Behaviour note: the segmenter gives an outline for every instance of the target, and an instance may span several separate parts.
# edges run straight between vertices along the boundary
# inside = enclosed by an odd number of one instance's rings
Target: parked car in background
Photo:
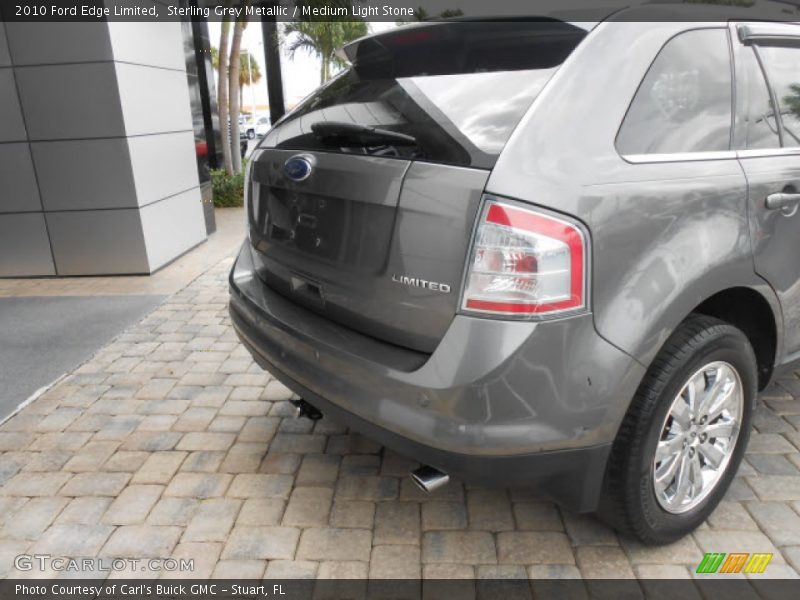
[[[255,125],[255,135],[258,137],[263,137],[267,134],[271,127],[271,122],[269,117],[264,116],[257,119]]]
[[[326,415],[424,464],[412,476],[425,491],[437,488],[452,474],[469,481],[506,486],[531,486],[574,511],[594,511],[620,530],[646,543],[668,543],[699,527],[726,494],[747,447],[758,390],[800,365],[800,44],[800,25],[765,22],[762,2],[757,16],[745,9],[723,9],[717,22],[680,22],[687,8],[655,5],[620,11],[599,25],[558,21],[446,22],[404,27],[359,40],[345,47],[351,66],[280,121],[254,151],[245,184],[250,231],[232,270],[230,311],[236,331],[257,362],[301,397],[300,411]]]
[[[240,116],[240,130],[244,132],[245,136],[249,139],[255,139],[256,135],[256,118],[249,116]]]

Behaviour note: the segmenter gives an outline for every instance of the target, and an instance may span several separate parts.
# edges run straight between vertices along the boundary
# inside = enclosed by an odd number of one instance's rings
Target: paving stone
[[[235,416],[221,415],[216,417],[208,424],[208,430],[214,432],[236,433],[240,432],[246,421],[246,418],[241,416]]]
[[[590,545],[617,545],[618,541],[615,533],[609,526],[602,522],[592,515],[577,514],[567,511],[563,511],[563,519],[568,536],[573,546]]]
[[[220,409],[220,415],[241,416],[262,416],[267,414],[270,407],[268,403],[259,401],[247,401],[228,399]]]
[[[736,502],[722,501],[710,516],[707,521],[710,526],[714,529],[741,530],[758,530],[758,526],[741,503]]]
[[[175,548],[171,556],[178,561],[184,559],[193,561],[193,569],[179,570],[167,572],[170,579],[182,579],[203,580],[211,577],[216,565],[222,549],[223,543],[205,542],[187,542],[181,541]]]
[[[32,548],[32,552],[36,554],[48,554],[53,556],[70,557],[90,557],[97,556],[100,550],[115,528],[111,526],[95,524],[55,524],[46,530]]]
[[[193,407],[187,409],[174,423],[173,428],[175,431],[188,432],[197,432],[206,429],[213,420],[216,413],[216,409],[205,407]]]
[[[327,524],[332,502],[333,491],[329,488],[321,488],[304,487],[293,490],[283,517],[282,524],[286,526],[308,527],[323,526]]]
[[[685,537],[673,543],[659,546],[645,546],[626,537],[621,537],[621,542],[631,564],[699,564],[704,555],[690,535]]]
[[[470,529],[493,531],[509,531],[515,528],[510,502],[506,490],[469,490],[467,494],[467,507]]]
[[[493,535],[487,532],[469,531],[444,531],[442,532],[427,532],[423,535],[422,548],[422,559],[424,563],[490,564],[498,562]]]
[[[752,477],[747,479],[748,483],[753,489],[759,498],[766,501],[783,501],[800,500],[800,477],[786,476],[761,476],[759,477]]]
[[[341,461],[341,457],[336,455],[316,454],[306,454],[302,456],[302,462],[299,469],[296,482],[297,486],[308,485],[316,486],[323,485],[335,485],[338,478],[339,468]]]
[[[41,432],[59,432],[64,430],[76,420],[81,415],[83,411],[77,408],[58,408],[39,421],[36,427],[36,431]]]
[[[775,502],[748,502],[746,507],[763,532],[770,538],[773,543],[779,546],[795,544],[800,540],[800,516],[786,504]]]
[[[224,542],[233,526],[243,501],[226,498],[215,498],[201,502],[188,525],[182,538],[182,542],[212,542],[217,541]]]
[[[80,473],[76,475],[61,488],[59,494],[63,496],[117,496],[122,490],[131,478],[130,474],[121,472],[107,473],[102,472],[100,473]]]
[[[240,442],[233,445],[229,450],[221,464],[219,470],[223,472],[238,473],[254,473],[258,471],[267,452],[267,445],[262,443]]]
[[[273,380],[268,383],[265,390],[264,397],[269,400],[272,401],[288,400],[294,397],[294,393],[277,380]]]
[[[782,435],[775,433],[765,433],[761,434],[753,433],[750,438],[747,450],[749,454],[756,454],[760,453],[773,454],[787,454],[796,451],[790,442]]]
[[[153,414],[149,414],[142,419],[137,428],[137,431],[169,431],[174,426],[178,419],[178,415]]]
[[[230,484],[232,476],[228,474],[215,474],[180,472],[174,476],[164,493],[165,496],[173,496],[199,498],[203,499],[213,497],[224,495]]]
[[[664,579],[672,580],[681,579],[691,579],[692,575],[687,567],[673,564],[658,565],[656,564],[635,565],[634,570],[637,576],[641,579],[655,580]],[[695,590],[695,598],[701,598]],[[654,589],[654,596],[656,596]]]
[[[318,560],[359,560],[368,561],[370,557],[372,536],[370,531],[358,529],[319,528],[310,528],[303,531],[297,553],[297,559]]]
[[[272,438],[277,430],[279,423],[279,419],[273,417],[259,416],[248,418],[244,426],[240,431],[238,437],[238,441],[249,442],[259,442],[268,443]]]
[[[39,497],[33,498],[17,511],[12,519],[8,520],[0,531],[0,539],[34,540],[38,538],[53,521],[69,502],[65,499],[58,497]]]
[[[576,549],[576,561],[583,577],[589,579],[635,579],[630,563],[621,548],[615,547],[582,546]]]
[[[103,427],[94,434],[93,439],[98,441],[107,440],[122,440],[127,438],[131,433],[137,429],[145,417],[141,415],[118,415],[109,419]],[[126,450],[132,449],[135,450],[151,450],[148,448],[122,448]]]
[[[800,477],[800,470],[782,455],[768,454],[754,454],[747,457],[748,463],[758,472],[753,474],[776,475],[788,475]]]
[[[212,578],[217,579],[261,579],[265,572],[267,562],[264,560],[244,560],[222,560],[218,561],[212,574]]]
[[[233,389],[229,386],[210,384],[205,387],[202,391],[195,395],[191,402],[192,406],[220,408],[225,402]],[[194,375],[215,375],[212,373],[197,373]]]
[[[755,493],[752,488],[747,484],[747,478],[735,477],[724,497],[725,501],[740,502],[755,499],[756,497]]]
[[[115,441],[90,441],[85,445],[71,458],[66,463],[63,468],[67,471],[78,472],[84,472],[97,471],[108,459],[116,450],[119,444]]]
[[[467,515],[466,508],[463,503],[455,502],[445,502],[434,501],[423,503],[421,507],[422,513],[422,528],[424,531],[439,530],[454,530],[465,529],[467,526]]]
[[[132,525],[144,522],[147,516],[163,492],[164,486],[158,485],[131,485],[123,490],[111,504],[108,510],[102,518],[101,523],[113,525]]]
[[[569,564],[574,562],[573,552],[570,546],[569,540],[565,534],[556,532],[503,532],[497,535],[498,557],[500,564]]]
[[[194,498],[174,497],[162,497],[152,509],[146,520],[147,524],[152,525],[172,525],[183,526],[187,525],[201,501]]]
[[[121,447],[122,450],[138,450],[142,451],[155,452],[171,450],[176,446],[181,438],[182,434],[177,432],[165,432],[137,431],[127,436]]]
[[[117,528],[113,533],[101,551],[101,556],[115,557],[152,558],[166,557],[170,556],[180,537],[182,530],[179,526],[128,525]]]
[[[409,544],[418,546],[420,542],[420,507],[418,503],[402,502],[386,502],[377,504],[375,515],[374,536],[374,544]]]
[[[71,474],[62,472],[46,472],[38,473],[20,472],[6,482],[0,490],[0,495],[27,496],[54,496],[61,487],[71,478]]]
[[[232,531],[222,553],[221,558],[238,560],[249,559],[293,559],[300,535],[300,530],[289,527],[257,527],[251,526],[241,527],[237,525]]]
[[[800,545],[791,545],[793,546],[788,546],[781,549],[782,553],[789,565],[791,565],[795,570],[800,572]],[[797,544],[797,541],[794,543]]]
[[[402,546],[392,545],[377,545],[373,548],[370,562],[369,577],[373,579],[419,579],[421,575],[420,547],[411,545]]]
[[[310,453],[321,453],[325,449],[326,441],[326,436],[310,434],[277,433],[273,438],[270,445],[271,450],[277,452],[299,453],[303,454]]]
[[[198,451],[224,451],[231,447],[235,439],[235,435],[228,433],[196,432],[191,432],[185,434],[176,447],[177,450]]]
[[[351,476],[338,479],[336,490],[336,500],[360,500],[377,501],[392,500],[398,497],[398,482],[396,478],[392,478],[373,476],[363,476],[361,477]]]
[[[559,511],[555,504],[548,502],[521,502],[513,504],[513,510],[518,530],[549,531],[564,531],[564,526]]]
[[[332,506],[330,517],[330,526],[337,528],[359,528],[372,529],[374,522],[375,504],[367,501],[335,501]]]
[[[259,526],[276,525],[280,524],[285,509],[286,503],[284,500],[275,498],[249,498],[245,500],[237,519],[237,525],[254,525]]]
[[[236,475],[227,496],[243,498],[259,497],[288,499],[292,489],[293,477],[286,475],[258,474],[245,473]]]
[[[123,451],[117,450],[102,466],[102,470],[107,471],[115,471],[132,472],[137,471],[143,465],[150,455],[150,453],[142,451]]]
[[[53,472],[61,470],[70,458],[70,453],[59,450],[48,450],[40,452],[25,452],[25,461],[22,466],[22,471],[41,472]]]
[[[29,450],[38,451],[55,450],[67,452],[75,452],[85,444],[93,435],[88,432],[58,432],[56,433],[46,433],[37,435],[35,439],[28,447]],[[16,450],[22,448],[18,447],[12,449]]]
[[[169,483],[181,464],[187,456],[186,452],[175,451],[153,452],[133,476],[132,483],[143,484],[165,484]]]
[[[112,502],[112,498],[104,497],[79,497],[71,500],[57,518],[55,523],[62,524],[97,524]]]
[[[276,474],[293,474],[297,472],[300,467],[302,458],[300,454],[284,453],[278,453],[268,452],[263,459],[258,471],[261,473]],[[328,485],[328,482],[320,481],[317,485]],[[297,485],[297,481],[294,483]]]
[[[264,578],[268,579],[285,580],[289,579],[293,580],[298,579],[315,579],[318,567],[318,563],[313,561],[274,560],[269,562]]]
[[[214,473],[219,469],[226,456],[226,452],[218,451],[212,452],[199,451],[195,452],[191,452],[181,465],[180,470],[183,471],[193,472]]]

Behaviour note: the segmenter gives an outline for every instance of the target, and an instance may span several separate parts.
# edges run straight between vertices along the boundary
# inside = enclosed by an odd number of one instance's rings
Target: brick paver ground
[[[524,490],[489,490],[456,482],[432,496],[418,492],[407,475],[413,463],[325,419],[315,422],[291,417],[290,392],[259,369],[236,339],[227,315],[227,274],[232,259],[226,259],[182,290],[0,428],[0,576],[55,576],[56,571],[16,570],[12,558],[22,553],[47,553],[55,556],[195,558],[194,576],[403,578],[524,577],[690,577],[704,552],[775,552],[766,576],[795,577],[800,569],[800,377],[778,381],[762,397],[747,458],[728,496],[711,518],[694,534],[668,547],[646,548],[621,537],[591,517],[568,513]],[[111,575],[152,577],[158,573],[136,570]]]

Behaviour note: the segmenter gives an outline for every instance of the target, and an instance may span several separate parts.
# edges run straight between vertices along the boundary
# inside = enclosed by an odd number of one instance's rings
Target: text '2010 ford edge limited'
[[[647,24],[617,15],[599,25],[559,21],[445,22],[403,27],[347,45],[348,68],[276,124],[251,158],[246,186],[250,232],[230,276],[232,323],[258,363],[299,395],[301,408],[316,417],[321,412],[424,464],[413,476],[426,490],[441,485],[451,475],[486,484],[533,487],[574,511],[595,511],[616,527],[648,543],[666,543],[694,529],[710,514],[728,488],[745,452],[758,391],[800,355],[800,25],[749,21],[677,22],[643,16]]]

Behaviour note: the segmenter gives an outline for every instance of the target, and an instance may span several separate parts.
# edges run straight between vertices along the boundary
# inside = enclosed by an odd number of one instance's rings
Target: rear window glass
[[[528,22],[524,23],[450,23],[404,29],[366,40],[347,49],[352,66],[327,85],[318,90],[291,113],[264,140],[263,145],[282,148],[365,154],[485,168],[491,168],[520,120],[559,66],[587,34],[584,29],[563,22]],[[372,136],[366,141],[346,125],[363,126],[410,136],[399,141],[389,136]],[[331,137],[311,128],[320,123],[345,124],[342,135]]]
[[[759,46],[759,51],[765,66],[771,84],[775,92],[779,107],[783,129],[783,145],[787,147],[800,147],[800,46]]]
[[[631,104],[617,137],[617,148],[622,155],[655,154],[724,151],[730,149],[732,117],[732,76],[728,35],[725,29],[706,29],[685,32],[669,41],[660,52],[645,77]]]

